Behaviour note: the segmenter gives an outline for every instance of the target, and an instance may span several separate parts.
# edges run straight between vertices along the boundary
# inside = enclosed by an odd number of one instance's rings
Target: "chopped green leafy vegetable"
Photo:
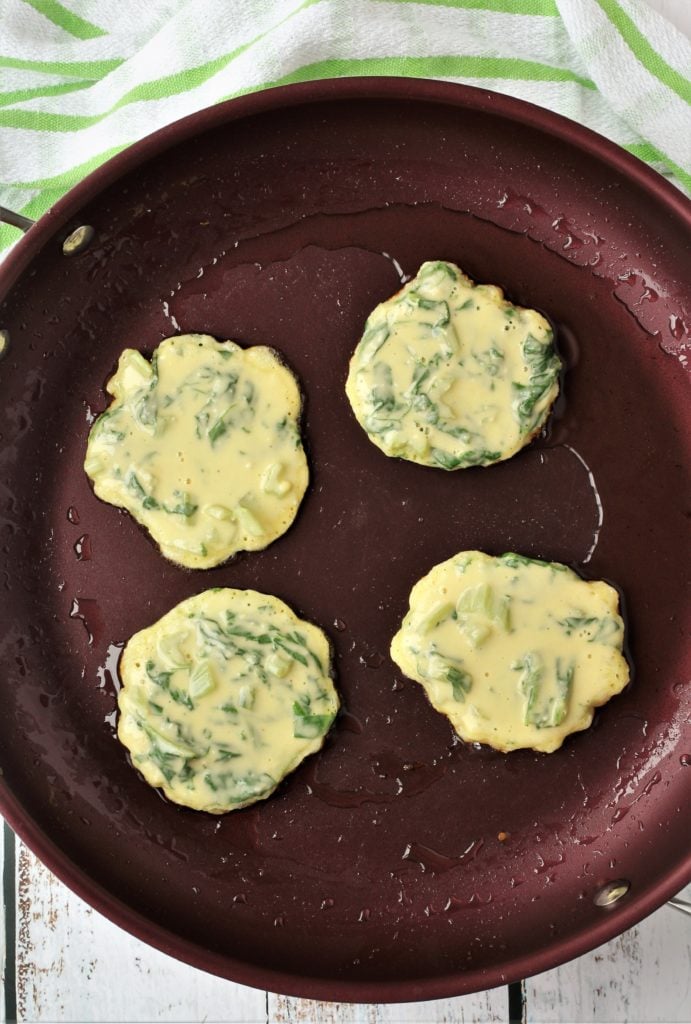
[[[487,465],[512,455],[527,443],[543,423],[558,392],[560,362],[554,350],[552,332],[546,320],[536,311],[507,304],[498,287],[475,285],[454,264],[438,261],[423,264],[415,278],[373,312],[351,362],[346,390],[355,414],[369,436],[386,454],[447,470]]]
[[[453,666],[449,666],[447,670],[447,678],[452,687],[453,699],[459,702],[463,702],[471,689],[473,680],[468,672]]]

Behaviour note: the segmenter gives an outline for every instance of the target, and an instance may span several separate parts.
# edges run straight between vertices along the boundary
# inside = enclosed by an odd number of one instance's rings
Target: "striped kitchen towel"
[[[559,112],[606,135],[691,192],[691,43],[641,0],[116,0],[2,0],[0,7],[0,204],[36,218],[91,169],[139,138],[187,114],[230,97],[276,85],[323,78],[360,75],[408,75],[460,82],[505,92]],[[0,255],[19,237],[15,228],[1,226]]]

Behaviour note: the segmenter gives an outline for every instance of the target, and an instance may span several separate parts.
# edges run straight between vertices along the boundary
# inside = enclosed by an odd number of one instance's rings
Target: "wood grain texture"
[[[206,975],[152,950],[102,918],[62,885],[21,843],[17,848],[17,994],[18,1020],[41,1024],[69,1022],[165,1022],[207,1021],[211,1024],[349,1024],[489,1024],[507,1019],[507,990],[503,988],[466,997],[414,1004],[360,1005],[317,1002],[264,993]],[[622,936],[578,960],[526,982],[527,1024],[641,1024],[655,1022],[686,1024],[691,1020],[691,933],[687,917],[667,906]]]
[[[137,1022],[169,1022],[207,1021],[211,1024],[413,1024],[481,1024],[507,1020],[507,989],[455,999],[385,1006],[324,1003],[279,996],[222,981],[173,960],[139,942],[97,914],[53,877],[23,845],[17,842],[17,956],[16,963],[18,1020],[33,1024]],[[686,1024],[691,1020],[691,919],[670,908],[663,908],[635,928],[584,957],[526,982],[527,1024],[651,1024],[655,1022]],[[691,37],[691,0],[647,0],[648,4]],[[0,918],[0,1024],[5,1021],[5,917]],[[0,876],[2,872],[3,835],[0,827]]]
[[[189,967],[147,947],[99,915],[56,879],[23,844],[17,843],[17,1020],[39,1024],[62,1024],[66,1022],[177,1022],[198,1021],[228,1024],[382,1024],[490,1024],[506,1020],[508,1002],[505,988],[456,999],[385,1006],[327,1003],[278,996],[218,979]]]
[[[506,1021],[508,1005],[507,989],[503,987],[491,991],[451,999],[422,1002],[384,1005],[376,1004],[350,1004],[322,1002],[292,998],[273,994],[268,995],[268,1024],[492,1024]]]
[[[263,1024],[266,1020],[266,993],[222,980],[187,966],[148,947],[99,915],[55,878],[21,842],[17,851],[17,1020],[41,1024],[61,1024],[65,1022],[138,1022],[175,1024],[192,1021],[229,1024]]]
[[[552,971],[536,976],[526,982],[527,1024],[571,1024],[576,1021],[594,1024],[655,1024],[687,1024],[691,1019],[691,918],[667,905],[627,932],[590,953]],[[691,901],[691,885],[680,896]]]

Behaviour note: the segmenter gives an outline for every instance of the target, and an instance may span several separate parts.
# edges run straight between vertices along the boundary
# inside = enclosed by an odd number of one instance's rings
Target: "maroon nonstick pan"
[[[688,625],[690,206],[673,186],[606,140],[547,111],[485,91],[427,81],[358,79],[312,83],[248,96],[194,115],[131,147],[87,178],[29,231],[0,269],[2,460],[0,807],[12,826],[55,873],[98,910],[142,939],[198,967],[247,984],[304,996],[357,1001],[417,1000],[467,993],[542,971],[600,944],[644,917],[688,882],[691,755]],[[212,571],[188,572],[167,563],[132,519],[95,499],[82,468],[88,425],[106,403],[104,385],[126,345],[148,352],[178,330],[271,345],[283,352],[303,385],[311,485],[294,527],[274,545]],[[184,598],[212,586],[248,587],[276,594],[330,635],[344,708],[323,750],[301,767],[264,803],[220,818],[188,811],[165,801],[135,773],[114,735],[118,653],[126,639]],[[409,589],[434,563],[471,548],[560,560],[620,588],[625,604],[633,682],[557,753],[503,753],[464,744],[389,659],[389,642],[407,608]],[[554,323],[566,368],[561,397],[548,429],[530,447],[503,464],[449,474],[386,458],[357,426],[343,392],[347,363],[369,311],[427,259],[452,259],[477,281],[500,284],[512,301],[542,310]],[[87,224],[94,234],[65,257],[64,238]]]

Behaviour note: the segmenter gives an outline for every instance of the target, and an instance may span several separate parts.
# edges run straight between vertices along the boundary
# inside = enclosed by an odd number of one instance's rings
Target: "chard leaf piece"
[[[471,691],[473,680],[469,673],[462,669],[450,665],[447,671],[447,678],[452,687],[453,699],[459,702],[464,702],[467,694]]]
[[[194,700],[205,696],[215,689],[216,684],[214,680],[213,673],[209,661],[205,660],[195,664],[190,673],[188,691],[190,698]]]
[[[296,714],[293,721],[293,733],[296,738],[304,738],[309,739],[316,738],[326,733],[330,727],[333,721],[333,715]]]
[[[626,687],[631,673],[623,648],[625,624],[618,610],[618,591],[605,581],[584,579],[567,565],[542,562],[512,552],[496,557],[479,550],[462,550],[436,565],[414,583],[409,598],[409,609],[391,640],[390,655],[405,677],[420,683],[432,707],[449,719],[457,736],[465,742],[485,744],[503,753],[524,748],[552,754],[570,734],[588,729],[596,710]]]
[[[314,624],[297,618],[291,609],[276,597],[246,589],[215,587],[180,603],[157,622],[135,634],[127,644],[121,662],[119,738],[131,752],[133,763],[154,786],[161,786],[169,799],[198,810],[223,813],[268,795],[281,780],[320,745],[338,710],[339,702],[329,671],[329,640]]]
[[[126,349],[106,387],[113,400],[91,427],[84,464],[98,498],[126,511],[147,530],[166,559],[190,569],[214,568],[242,550],[255,550],[268,546],[288,529],[296,515],[310,478],[300,434],[301,401],[299,384],[278,353],[262,345],[242,346],[203,335],[180,335],[162,340],[149,361],[139,352]]]
[[[351,360],[345,389],[356,417],[373,442],[388,455],[449,471],[487,465],[511,457],[529,442],[546,419],[558,392],[560,361],[554,349],[553,334],[548,322],[538,311],[510,305],[496,285],[475,285],[457,266],[442,260],[423,264],[415,278],[405,283],[402,289],[374,310]]]

